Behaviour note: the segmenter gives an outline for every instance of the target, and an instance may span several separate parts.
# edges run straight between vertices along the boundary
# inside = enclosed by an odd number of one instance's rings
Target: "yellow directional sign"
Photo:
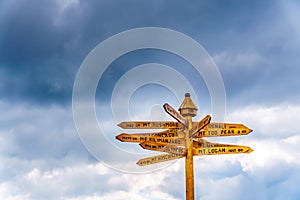
[[[146,158],[140,159],[136,164],[140,166],[150,165],[153,164],[161,162],[163,162],[176,159],[184,157],[184,155],[176,154],[172,153],[168,154],[170,153],[166,154],[163,154],[159,155]]]
[[[183,138],[184,136],[184,130],[176,128],[172,129],[169,129],[161,132],[151,133],[143,133],[145,134],[149,134],[149,136],[162,137],[166,137],[179,138]]]
[[[204,137],[229,136],[246,135],[253,131],[243,124],[223,123],[210,123],[211,119],[211,115],[208,115],[199,122],[193,122],[192,117],[196,116],[198,109],[190,97],[190,93],[186,93],[183,101],[179,108],[179,112],[167,103],[166,102],[163,106],[166,112],[179,122],[165,121],[159,121],[153,122],[149,121],[131,122],[123,122],[117,125],[124,129],[167,129],[160,132],[148,133],[137,133],[133,134],[123,133],[115,137],[122,142],[132,142],[139,143],[142,148],[154,151],[167,152],[167,154],[158,155],[142,159],[137,162],[138,166],[143,166],[177,159],[185,157],[185,166],[186,200],[194,200],[194,177],[193,156],[229,154],[250,153],[254,150],[249,147],[237,145],[215,143],[202,139]]]
[[[165,137],[149,136],[141,136],[141,134],[136,134],[138,135],[133,134],[129,134],[123,133],[119,135],[115,138],[123,142],[134,142],[141,143],[146,141],[159,143],[168,144],[175,144],[180,146],[184,146],[185,144],[185,140],[182,138]]]
[[[146,141],[148,136],[137,134],[138,135],[132,134],[123,133],[119,134],[117,137],[116,135],[116,139],[120,140],[118,141],[127,142],[135,142],[140,143]]]
[[[186,149],[183,147],[179,147],[175,145],[166,144],[150,142],[144,142],[140,144],[141,147],[148,150],[159,151],[170,153],[180,154],[184,155],[186,153]]]
[[[240,145],[227,144],[217,143],[213,143],[203,139],[194,139],[193,143],[193,147],[196,148],[203,148],[218,147],[240,147]]]
[[[120,127],[124,129],[168,129],[177,128],[181,128],[181,124],[177,122],[167,121],[147,121],[149,122],[145,121],[144,122],[140,121],[142,122],[123,122],[117,125]]]
[[[245,146],[242,146],[234,145],[230,146],[226,145],[222,146],[221,145],[217,147],[212,147],[194,148],[193,151],[193,155],[197,156],[200,155],[209,155],[226,154],[233,154],[246,153],[250,153],[254,150],[249,147]]]
[[[210,123],[211,117],[212,116],[208,115],[202,119],[198,124],[195,124],[194,128],[196,128],[196,131],[191,134],[190,137],[193,137],[197,132],[201,130],[205,127]]]
[[[252,132],[252,130],[242,124],[223,123],[210,123],[210,124],[201,130],[197,130],[199,131],[195,133],[194,137],[197,138],[208,137],[227,136],[233,136],[246,135]]]
[[[205,137],[228,136],[246,135],[253,131],[243,124],[223,123],[210,123],[211,119],[211,115],[208,115],[199,122],[193,122],[192,117],[196,116],[198,109],[190,97],[190,93],[186,93],[185,98],[179,108],[179,112],[168,104],[163,104],[164,110],[179,122],[165,121],[155,121],[123,122],[117,125],[124,129],[167,129],[160,132],[148,133],[137,133],[133,134],[123,133],[115,137],[122,142],[132,142],[139,143],[142,148],[154,151],[167,152],[167,154],[158,155],[142,159],[136,163],[140,166],[149,165],[185,157],[186,200],[194,200],[194,177],[193,156],[229,154],[250,153],[254,150],[249,147],[237,145],[227,144],[213,143],[201,138]]]
[[[184,133],[183,130],[179,129],[169,129],[161,132],[143,133],[135,133],[133,134],[123,133],[115,137],[119,140],[122,141],[122,136],[135,137],[140,137],[142,138],[151,136],[156,137],[160,137],[177,138],[182,138],[184,137]],[[135,142],[135,141],[123,141],[126,142]],[[133,139],[135,140],[140,140],[138,139]],[[139,141],[136,141],[137,142]]]
[[[166,102],[163,106],[166,112],[169,114],[175,119],[182,124],[182,125],[187,126],[186,124],[186,120],[185,117],[184,117],[175,109],[167,103]]]

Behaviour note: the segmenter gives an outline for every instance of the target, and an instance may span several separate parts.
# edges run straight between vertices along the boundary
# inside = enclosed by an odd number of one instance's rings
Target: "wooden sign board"
[[[183,147],[179,147],[175,145],[169,144],[156,143],[150,142],[144,142],[139,145],[144,149],[156,151],[160,151],[163,152],[179,154],[184,155],[186,154],[186,149]]]
[[[174,137],[176,138],[170,137],[166,137],[148,136],[136,134],[129,134],[123,133],[119,135],[115,138],[123,142],[132,142],[141,143],[146,141],[151,142],[161,143],[166,144],[175,144],[180,146],[184,146],[185,144],[185,140],[182,138]]]
[[[199,123],[194,125],[193,123],[193,128],[195,128],[197,129],[193,132],[192,133],[190,136],[191,137],[195,137],[193,136],[209,124],[211,120],[211,116],[209,115],[208,115],[202,119]]]
[[[188,125],[186,125],[186,121],[185,117],[184,117],[175,109],[171,106],[169,104],[165,103],[163,106],[166,112],[179,122],[183,125],[186,126]]]
[[[143,121],[138,122],[123,122],[117,125],[120,127],[124,129],[174,129],[172,128],[176,129],[181,128],[182,125],[178,122],[166,121]]]
[[[195,135],[193,136],[196,138],[209,137],[228,136],[233,136],[246,135],[252,132],[252,130],[242,124],[223,123],[210,123],[204,128],[200,130],[196,131]]]
[[[235,154],[246,153],[250,153],[254,150],[249,147],[245,146],[237,146],[231,145],[233,146],[225,146],[201,148],[197,148],[193,149],[193,154],[194,156],[209,155],[228,154]]]
[[[144,166],[153,164],[167,161],[178,159],[184,157],[184,155],[169,153],[171,154],[167,153],[169,154],[163,154],[159,155],[146,158],[140,159],[136,164],[140,166]]]

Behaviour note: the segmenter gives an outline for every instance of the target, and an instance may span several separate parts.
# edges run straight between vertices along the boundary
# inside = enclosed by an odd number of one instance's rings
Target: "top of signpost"
[[[179,110],[181,115],[184,116],[191,116],[193,117],[197,115],[197,110],[198,110],[196,106],[190,97],[190,95],[191,94],[187,93],[185,94],[185,98],[178,110]]]

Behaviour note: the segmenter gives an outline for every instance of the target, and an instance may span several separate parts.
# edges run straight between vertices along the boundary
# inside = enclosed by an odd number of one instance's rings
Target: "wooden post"
[[[193,147],[192,138],[190,137],[192,126],[192,117],[196,116],[197,110],[196,106],[195,105],[192,101],[189,93],[185,93],[185,98],[179,109],[181,115],[185,117],[187,124],[185,135],[186,144],[187,152],[185,159],[185,166],[186,186],[186,200],[194,200],[194,177],[193,156]]]
[[[190,131],[192,126],[192,117],[190,116],[186,116],[186,118],[188,125],[185,135],[187,152],[185,159],[185,167],[186,185],[186,200],[194,200],[194,176],[193,157],[193,147],[192,140],[189,135],[190,135]]]

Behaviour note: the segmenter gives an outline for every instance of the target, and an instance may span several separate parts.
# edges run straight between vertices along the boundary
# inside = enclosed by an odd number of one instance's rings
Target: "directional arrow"
[[[116,139],[117,139],[122,142],[133,142],[140,143],[146,141],[148,136],[147,135],[143,135],[145,136],[139,134],[139,135],[132,134],[123,133],[119,134],[117,137],[116,135]]]
[[[184,157],[184,155],[176,154],[170,153],[172,154],[163,154],[155,156],[144,158],[139,160],[136,164],[140,166],[150,165],[153,164],[167,161],[177,159]]]
[[[186,126],[187,126],[186,123],[186,119],[175,109],[167,103],[166,102],[163,106],[166,112],[179,122],[183,125]]]
[[[175,145],[166,144],[150,142],[144,142],[139,145],[144,149],[156,151],[160,151],[170,153],[180,154],[184,155],[186,153],[186,149],[183,147],[179,147]]]
[[[143,141],[143,138],[151,136],[152,137],[160,137],[177,138],[182,138],[184,137],[184,133],[183,130],[179,129],[169,129],[161,132],[143,133],[136,133],[132,134],[126,133],[121,133],[120,135],[116,136],[116,140],[117,139],[123,142],[139,142],[139,139],[137,138],[142,138]],[[124,141],[127,140],[125,137],[129,138],[128,141]],[[136,138],[138,139],[135,139]]]
[[[175,137],[176,138],[171,137],[167,137],[149,136],[144,136],[133,134],[129,134],[123,133],[115,137],[117,139],[123,142],[132,142],[141,143],[146,141],[159,143],[166,144],[175,144],[180,146],[184,146],[185,145],[185,141],[183,138]]]
[[[213,143],[203,139],[194,139],[193,143],[193,147],[196,148],[204,148],[219,147],[240,147],[240,145],[227,144],[219,143]]]
[[[196,131],[193,132],[190,136],[190,137],[194,137],[194,135],[210,123],[211,117],[212,116],[208,115],[202,119],[198,124],[195,124],[195,126],[193,125],[194,130],[196,127]]]
[[[227,136],[233,136],[246,135],[252,132],[252,130],[242,124],[223,123],[210,123],[209,125],[204,128],[194,132],[196,132],[194,136],[196,138],[208,137]]]
[[[221,145],[217,147],[212,147],[194,148],[193,150],[193,154],[194,156],[203,155],[209,155],[226,154],[235,154],[246,153],[250,153],[254,150],[249,147],[245,146],[242,146],[234,145],[230,146],[226,145],[222,146]]]
[[[168,129],[177,128],[181,128],[181,124],[177,122],[167,121],[146,121],[142,122],[123,122],[117,125],[120,127],[124,129]]]

